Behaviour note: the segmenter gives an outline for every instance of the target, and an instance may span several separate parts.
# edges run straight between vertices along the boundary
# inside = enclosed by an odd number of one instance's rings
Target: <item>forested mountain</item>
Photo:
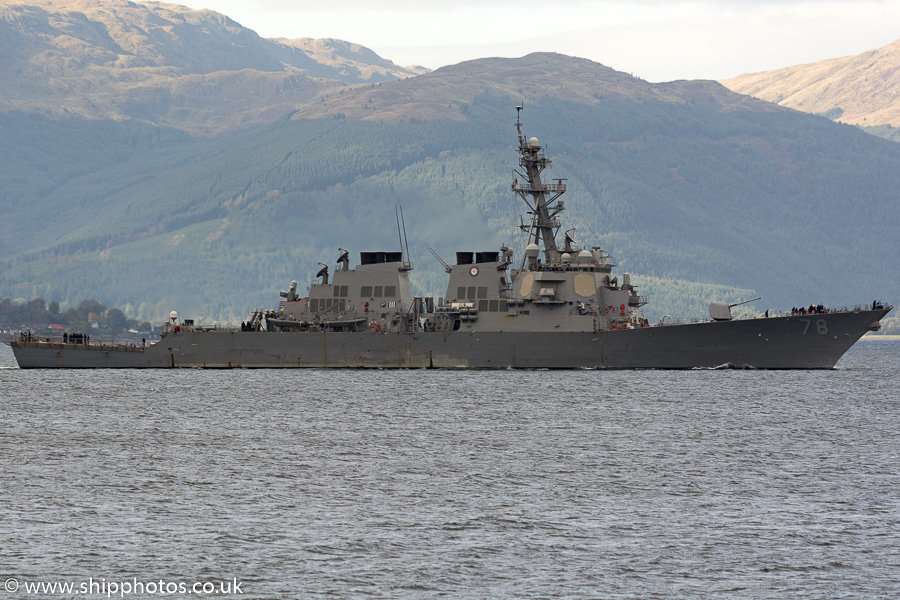
[[[334,263],[339,245],[354,251],[397,248],[395,206],[403,206],[415,267],[413,279],[421,293],[443,295],[443,272],[425,249],[430,245],[450,260],[456,250],[489,250],[521,239],[514,227],[524,210],[511,195],[516,94],[502,95],[495,89],[463,96],[458,90],[476,90],[491,79],[478,70],[470,82],[447,88],[457,92],[445,118],[385,122],[347,118],[297,118],[213,138],[191,138],[180,132],[133,123],[101,123],[6,114],[0,160],[13,168],[3,176],[0,294],[75,302],[92,295],[108,305],[129,306],[143,319],[175,308],[184,313],[241,318],[252,306],[273,306],[291,278],[308,283],[321,263]],[[898,250],[900,146],[830,121],[735,95],[712,82],[667,84],[634,100],[624,93],[566,100],[535,82],[530,63],[542,61],[561,74],[573,63],[585,70],[587,61],[556,55],[539,55],[494,63],[504,78],[521,68],[527,133],[548,142],[555,162],[551,176],[569,179],[566,221],[582,244],[602,243],[654,301],[650,313],[700,317],[710,299],[736,300],[762,294],[766,308],[823,302],[832,305],[900,297],[894,256]],[[421,78],[381,84],[398,87],[397,97],[415,99]],[[593,86],[603,89],[609,70],[596,64]],[[368,109],[397,115],[398,104]],[[653,85],[634,80],[637,90],[653,90]],[[589,76],[580,71],[578,86]]]
[[[77,43],[78,55],[58,50],[64,36],[45,34],[56,46],[12,51],[0,31],[0,54],[33,57],[0,62],[0,69],[22,69],[14,89],[33,98],[31,107],[3,84],[0,99],[9,109],[0,116],[0,299],[58,301],[63,311],[88,298],[123,309],[129,318],[156,321],[175,309],[188,318],[240,321],[255,307],[273,307],[292,278],[304,289],[322,263],[334,266],[338,247],[349,248],[355,265],[359,251],[398,249],[396,207],[402,207],[415,269],[412,274],[416,293],[444,295],[444,271],[427,251],[430,246],[450,262],[457,250],[495,250],[504,242],[521,254],[522,237],[516,225],[527,215],[510,190],[516,164],[514,106],[524,102],[524,132],[549,144],[554,165],[546,177],[568,179],[564,222],[581,244],[605,247],[650,300],[649,316],[702,317],[710,300],[736,301],[763,295],[750,311],[823,303],[833,306],[900,298],[898,270],[900,146],[850,127],[735,93],[710,80],[651,84],[586,60],[543,52],[516,59],[470,61],[411,78],[348,85],[336,79],[317,88],[314,101],[278,104],[265,94],[250,102],[258,76],[307,76],[304,65],[263,72],[265,56],[268,42],[217,14],[164,5],[90,1],[69,12],[72,32],[89,20],[100,48],[114,38],[116,59]],[[171,73],[178,82],[193,76],[198,85],[161,98],[157,112],[103,113],[133,93],[118,86],[130,78],[152,87]],[[47,107],[66,90],[79,98],[81,79],[93,77],[100,72],[110,101],[96,115],[74,109],[62,114]],[[215,63],[242,70],[218,71],[191,63],[175,41],[206,39],[241,40],[241,50],[222,50]],[[131,34],[116,38],[93,9],[107,11],[147,6],[154,17]],[[241,103],[208,91],[228,72]],[[221,123],[265,121],[282,109],[275,121],[237,129]],[[41,30],[41,20],[15,26],[24,31]],[[10,19],[7,0],[0,29],[23,16]],[[50,59],[62,56],[75,66],[63,68]],[[69,22],[58,16],[46,21],[55,28]],[[88,93],[84,106],[102,104]]]
[[[763,72],[745,74],[720,82],[729,89],[802,111],[826,116],[834,120],[867,128],[872,132],[888,138],[896,138],[900,120],[900,104],[897,92],[900,87],[900,39],[888,45],[853,56],[830,59]]]
[[[359,45],[337,40],[268,40],[219,13],[154,2],[131,2],[127,0],[0,0],[0,110],[41,111],[58,115],[78,115],[93,118],[132,119],[173,126],[197,133],[215,133],[270,121],[317,96],[322,90],[343,88],[350,84],[389,81],[426,72],[422,67],[402,68]]]

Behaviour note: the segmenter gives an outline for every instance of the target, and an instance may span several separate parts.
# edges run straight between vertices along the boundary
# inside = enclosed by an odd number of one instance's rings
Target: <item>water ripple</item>
[[[47,371],[0,370],[4,414],[0,442],[0,528],[2,572],[22,580],[240,580],[244,598],[578,598],[769,597],[826,598],[896,597],[900,592],[900,467],[900,342],[863,342],[846,355],[836,371],[778,372],[715,370],[684,372],[492,372]],[[0,346],[0,367],[9,364],[8,348]]]

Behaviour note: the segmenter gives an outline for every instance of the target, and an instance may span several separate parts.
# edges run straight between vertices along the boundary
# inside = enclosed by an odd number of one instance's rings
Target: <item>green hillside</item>
[[[506,242],[521,250],[516,225],[524,212],[509,190],[515,163],[515,96],[484,92],[458,106],[464,118],[383,122],[342,118],[294,119],[212,138],[193,138],[174,130],[130,123],[92,122],[10,114],[0,117],[0,162],[13,167],[0,172],[0,298],[58,300],[64,307],[90,297],[125,309],[138,319],[158,318],[172,310],[209,319],[241,319],[255,306],[272,306],[292,278],[306,286],[322,262],[333,266],[339,246],[350,249],[355,264],[359,251],[397,249],[395,206],[402,206],[414,264],[413,281],[421,294],[444,295],[444,272],[426,250],[430,245],[449,262],[457,250],[491,250]],[[651,299],[650,316],[703,317],[709,300],[736,300],[761,295],[757,310],[813,303],[836,305],[900,298],[900,280],[893,258],[899,249],[900,146],[826,119],[794,112],[697,101],[634,100],[619,95],[584,103],[549,96],[527,103],[523,116],[526,134],[549,144],[555,168],[545,175],[569,179],[564,221],[583,245],[602,244]]]

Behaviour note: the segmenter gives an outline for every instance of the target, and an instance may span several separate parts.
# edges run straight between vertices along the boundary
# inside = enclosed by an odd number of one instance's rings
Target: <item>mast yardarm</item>
[[[541,177],[543,170],[552,164],[545,151],[540,145],[538,139],[533,137],[527,140],[522,132],[519,117],[522,107],[517,105],[517,119],[516,123],[520,155],[519,164],[525,171],[516,170],[522,180],[517,177],[511,187],[522,199],[531,210],[532,217],[530,225],[521,224],[521,228],[528,232],[528,243],[543,246],[546,266],[558,265],[561,253],[556,246],[555,236],[561,226],[557,215],[564,210],[564,202],[556,200],[566,191],[565,179],[554,179],[556,183],[548,184],[542,182]],[[532,264],[532,270],[541,268],[540,264]]]

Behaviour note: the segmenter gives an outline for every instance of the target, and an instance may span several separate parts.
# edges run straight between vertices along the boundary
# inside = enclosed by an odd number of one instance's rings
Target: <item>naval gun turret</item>
[[[715,321],[729,321],[733,319],[731,308],[756,301],[762,299],[759,297],[753,299],[731,304],[723,302],[712,302],[709,306],[709,313],[711,318]]]

